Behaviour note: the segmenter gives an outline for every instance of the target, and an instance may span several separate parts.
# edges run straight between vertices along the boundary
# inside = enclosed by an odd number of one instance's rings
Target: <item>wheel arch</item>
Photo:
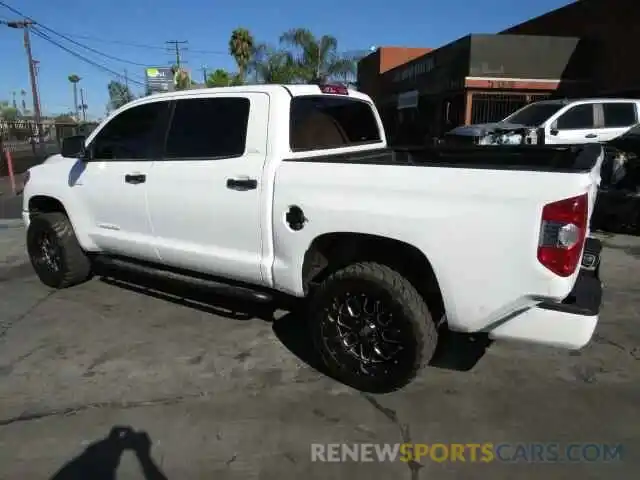
[[[46,213],[59,212],[64,213],[67,217],[81,246],[86,250],[95,250],[95,244],[83,229],[78,227],[79,220],[75,214],[67,206],[63,200],[57,196],[45,193],[40,193],[31,196],[27,203],[27,207],[30,217],[42,213]]]
[[[435,321],[439,323],[445,313],[444,301],[440,283],[435,270],[428,258],[419,248],[407,242],[383,235],[348,232],[332,232],[319,235],[310,244],[305,253],[301,273],[305,294],[329,275],[349,264],[368,261],[382,263],[397,271],[408,279],[423,297],[429,306]]]

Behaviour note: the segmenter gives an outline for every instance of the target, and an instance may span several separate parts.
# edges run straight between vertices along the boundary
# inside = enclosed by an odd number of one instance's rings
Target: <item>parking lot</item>
[[[180,286],[121,276],[116,279],[96,278],[86,284],[63,291],[50,291],[36,280],[24,252],[23,231],[14,223],[0,226],[0,479],[49,478],[94,442],[104,438],[115,425],[147,432],[153,444],[151,458],[168,479],[318,478],[435,479],[636,478],[640,472],[640,238],[622,236],[604,237],[602,274],[605,285],[605,303],[599,328],[591,344],[579,353],[523,345],[494,343],[480,359],[474,357],[481,339],[452,337],[453,352],[442,354],[418,381],[398,393],[375,397],[361,394],[333,381],[317,370],[301,319],[282,311],[237,304]],[[516,464],[459,462],[313,463],[310,455],[311,443],[511,443],[530,442],[623,444],[622,461],[541,464],[522,461]],[[96,461],[103,472],[116,467],[118,455],[111,452],[106,441],[72,464],[61,478],[115,478],[94,473],[68,476]],[[115,479],[165,478],[142,473],[137,456],[127,450],[122,457]]]

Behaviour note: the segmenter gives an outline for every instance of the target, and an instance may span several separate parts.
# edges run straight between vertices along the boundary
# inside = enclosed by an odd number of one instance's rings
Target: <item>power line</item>
[[[108,43],[129,46],[139,48],[143,48],[159,50],[165,50],[165,47],[154,45],[145,44],[108,39],[92,36],[59,32],[53,30],[25,15],[21,12],[2,1],[0,1],[0,5],[3,6],[17,15],[29,19],[35,23],[39,23],[40,27],[66,39],[73,42],[74,41],[67,37],[74,37],[80,39],[90,40],[103,43]],[[229,51],[217,50],[197,49],[193,50],[189,49],[191,53],[222,55],[229,55]],[[84,45],[78,44],[86,48],[91,48]]]
[[[0,4],[14,13],[23,17],[38,25],[42,29],[46,31],[62,38],[69,42],[81,47],[96,54],[112,60],[137,66],[146,67],[146,64],[135,62],[117,57],[101,52],[100,51],[76,41],[71,38],[52,29],[43,24],[38,22],[12,7],[4,2],[0,1]]]
[[[166,47],[156,45],[144,44],[118,40],[114,40],[79,34],[64,32],[60,32],[67,36],[74,38],[87,40],[101,43],[112,44],[127,46],[138,48],[166,51]],[[190,53],[208,54],[215,55],[229,55],[229,51],[200,49],[189,49]]]
[[[35,35],[44,40],[54,45],[70,54],[75,57],[119,79],[124,78],[123,75],[100,64],[89,59],[78,53],[71,50],[63,45],[52,39],[46,34],[37,29],[33,28],[32,31]],[[129,78],[129,81],[143,87],[145,86],[145,83]]]
[[[41,28],[68,41],[69,42],[81,47],[91,52],[109,59],[116,61],[133,65],[138,66],[145,67],[148,65],[145,64],[128,60],[113,56],[99,51],[91,47],[85,45],[72,39],[49,28],[41,24],[38,24]]]

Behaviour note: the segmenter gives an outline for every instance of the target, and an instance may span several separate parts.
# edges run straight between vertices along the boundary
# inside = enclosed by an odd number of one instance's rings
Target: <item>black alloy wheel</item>
[[[313,295],[311,303],[311,326],[314,342],[331,374],[337,379],[360,390],[375,393],[384,393],[398,389],[409,383],[423,366],[431,360],[437,343],[437,331],[424,301],[412,285],[398,273],[386,266],[373,263],[363,263],[350,266],[330,276]]]

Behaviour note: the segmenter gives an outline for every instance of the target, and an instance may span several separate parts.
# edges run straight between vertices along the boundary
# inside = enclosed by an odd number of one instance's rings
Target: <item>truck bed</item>
[[[473,146],[465,147],[435,146],[431,147],[415,146],[388,148],[364,152],[315,156],[285,160],[285,161],[385,165],[395,165],[500,170],[517,170],[562,173],[583,173],[593,169],[602,153],[602,147],[596,144],[573,146],[540,146],[536,145],[510,146]]]

